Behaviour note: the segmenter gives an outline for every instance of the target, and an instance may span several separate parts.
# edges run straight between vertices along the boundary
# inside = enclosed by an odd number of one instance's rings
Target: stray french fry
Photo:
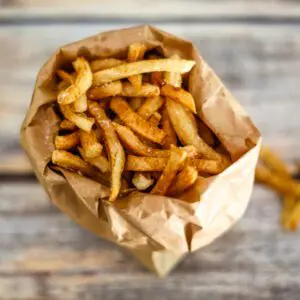
[[[119,193],[121,186],[121,178],[124,167],[125,161],[125,153],[123,148],[119,140],[112,124],[110,120],[106,115],[104,110],[95,102],[90,101],[88,104],[88,108],[91,114],[95,117],[97,122],[101,127],[103,131],[105,143],[109,158],[110,163],[111,175],[111,192],[109,200],[111,202],[115,201]]]
[[[138,91],[136,90],[132,84],[128,83],[124,82],[126,83],[123,83],[123,89],[121,93],[120,92],[120,96],[129,97],[151,97],[158,96],[160,92],[159,88],[157,86],[146,83],[142,84]]]
[[[118,66],[124,63],[124,61],[118,59],[112,58],[108,58],[106,59],[100,59],[92,61],[90,65],[91,65],[91,68],[92,72],[96,72],[105,69],[107,69]]]
[[[145,144],[128,128],[124,126],[120,125],[116,123],[113,123],[113,124],[121,142],[125,148],[134,153],[138,155],[144,156],[161,157],[169,157],[170,153],[168,150],[156,149],[152,148]]]
[[[102,146],[97,140],[97,138],[95,133],[92,129],[90,132],[86,132],[82,130],[80,132],[80,140],[85,157],[90,158],[96,157],[100,155],[102,151],[103,147]]]
[[[145,138],[154,142],[158,143],[162,143],[166,135],[164,131],[154,126],[150,123],[145,120],[132,110],[126,101],[119,97],[115,97],[111,100],[110,107],[120,118],[128,127]]]
[[[107,83],[113,81],[129,77],[130,76],[158,71],[165,71],[181,73],[187,73],[192,69],[196,62],[189,60],[183,60],[161,59],[156,60],[145,60],[124,64],[120,65],[116,67],[96,72],[93,77],[93,85],[99,85]]]
[[[73,84],[72,84],[66,89],[60,92],[59,93],[57,99],[58,103],[64,105],[72,103],[76,101],[81,95],[85,94],[92,84],[92,80],[93,76],[88,62],[84,59],[84,58],[80,57],[73,62],[74,69],[76,70],[77,75],[75,80]]]
[[[161,108],[164,103],[163,99],[159,96],[155,96],[157,97],[150,97],[146,99],[138,109],[137,112],[139,115],[145,119],[146,119],[150,118],[153,114]]]
[[[290,214],[287,218],[286,222],[285,223],[286,228],[292,231],[296,231],[299,223],[300,221],[300,201],[297,201],[294,205]]]
[[[52,160],[53,164],[55,164],[61,167],[75,171],[79,171],[85,174],[89,174],[91,171],[91,166],[76,155],[64,150],[54,150],[52,153]]]
[[[170,149],[170,146],[173,145],[177,145],[177,139],[176,134],[170,120],[167,109],[168,108],[164,107],[162,113],[162,128],[166,133],[167,135],[164,141],[163,146],[164,149]],[[170,99],[169,101],[171,101]]]
[[[266,165],[272,170],[281,174],[282,176],[291,177],[290,173],[286,165],[277,154],[272,151],[269,147],[265,146],[263,146],[260,151],[260,158],[262,162]]]
[[[289,195],[285,195],[283,201],[283,208],[281,214],[281,223],[284,228],[288,230],[290,230],[290,219],[294,208],[296,203],[297,203],[297,198],[296,198],[293,196]]]
[[[110,172],[110,167],[109,162],[105,156],[103,155],[102,154],[96,157],[90,158],[86,157],[84,151],[81,147],[78,147],[79,152],[83,159],[100,170],[102,173],[106,173]]]
[[[154,180],[149,173],[137,172],[136,171],[132,179],[133,186],[134,185],[137,189],[142,191],[148,189],[154,182]]]
[[[187,166],[183,168],[183,170],[179,173],[178,173],[174,181],[169,188],[167,194],[171,196],[174,195],[181,193],[191,187],[195,182],[197,180],[198,174],[197,170],[193,167],[191,166]]]
[[[64,120],[60,123],[60,127],[63,131],[64,130],[72,131],[76,129],[76,125],[70,121],[66,119]]]
[[[200,136],[201,136],[205,143],[212,147],[213,145],[214,147],[215,141],[214,136],[211,130],[205,125],[203,121],[197,118],[197,122],[198,132]]]
[[[224,156],[218,153],[204,142],[198,133],[196,121],[194,116],[191,112],[186,109],[179,103],[170,100],[166,102],[167,106],[168,114],[174,129],[182,143],[185,145],[194,145],[202,153],[204,157],[210,159],[224,161]]]
[[[149,123],[150,123],[155,126],[158,126],[161,119],[161,115],[157,112],[155,112],[149,119]]]
[[[133,97],[129,99],[128,102],[131,108],[135,111],[141,106],[144,100],[142,97]]]
[[[188,108],[194,113],[196,113],[196,109],[195,104],[193,97],[190,93],[179,87],[175,87],[169,84],[167,84],[162,87],[161,88],[161,94],[179,103]]]
[[[79,114],[74,113],[71,109],[69,105],[60,105],[60,109],[65,118],[69,120],[69,121],[73,123],[79,128],[89,133],[95,121],[93,118],[86,117],[83,113]]]
[[[176,72],[172,72],[172,71],[170,72],[165,72],[164,79],[164,81],[168,84],[170,84],[174,86],[175,87],[181,87],[182,81],[181,74]],[[170,59],[172,59],[177,60],[181,58],[176,54],[170,57]]]
[[[77,131],[70,134],[62,136],[56,136],[55,139],[55,148],[59,150],[67,150],[72,148],[78,145],[80,141],[79,139],[79,135],[78,131]]]
[[[88,92],[88,97],[93,100],[101,99],[117,95],[120,95],[123,89],[123,87],[121,81],[116,81],[109,83],[102,86],[99,86],[91,88]]]
[[[76,101],[75,99],[74,106],[74,111],[77,112],[85,112],[87,109],[87,99],[86,94],[81,95]]]
[[[187,153],[174,146],[171,146],[171,153],[166,165],[166,166],[151,192],[151,194],[161,195],[165,195],[174,178],[175,178],[178,171],[186,158]]]

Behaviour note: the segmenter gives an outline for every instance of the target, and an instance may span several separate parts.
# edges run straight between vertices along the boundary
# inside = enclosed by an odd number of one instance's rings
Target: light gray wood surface
[[[126,251],[108,242],[99,239],[75,224],[53,206],[40,186],[29,176],[31,169],[19,146],[18,139],[19,128],[30,100],[36,74],[44,62],[59,46],[102,31],[150,22],[165,30],[193,41],[201,53],[247,110],[263,133],[264,139],[290,163],[299,158],[300,141],[299,137],[300,125],[299,117],[300,97],[299,81],[300,75],[300,9],[297,1],[255,1],[237,0],[215,1],[156,1],[150,5],[148,1],[128,1],[125,8],[121,1],[89,1],[92,6],[81,5],[79,1],[56,2],[47,0],[37,1],[24,0],[0,2],[0,179],[0,299],[44,299],[48,300],[67,299],[122,299],[126,300],[155,299],[189,299],[238,300],[242,299],[297,300],[300,296],[300,234],[284,232],[279,225],[280,201],[275,194],[260,187],[256,187],[249,207],[244,218],[219,240],[184,259],[166,279],[158,279],[144,268]]]

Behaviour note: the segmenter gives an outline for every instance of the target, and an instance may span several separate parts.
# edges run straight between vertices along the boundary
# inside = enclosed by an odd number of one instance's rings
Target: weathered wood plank
[[[164,280],[159,280],[143,268],[124,250],[110,243],[99,239],[75,224],[51,205],[41,187],[35,183],[19,184],[10,183],[0,185],[0,295],[5,295],[4,299],[82,299],[83,295],[87,299],[152,299],[159,294],[161,299],[199,299],[200,294],[203,299],[231,300],[246,299],[270,299],[274,300],[297,299],[300,288],[299,267],[300,235],[283,232],[278,224],[279,212],[279,202],[274,194],[260,187],[255,189],[252,201],[244,217],[233,229],[211,245],[189,256]]]
[[[83,2],[79,0],[67,0],[56,2],[49,0],[36,1],[26,0],[20,1],[2,1],[2,8],[0,12],[0,19],[5,20],[19,19],[31,21],[35,19],[44,20],[42,19],[61,20],[84,19],[88,20],[97,19],[118,19],[129,20],[133,18],[143,21],[148,18],[158,20],[165,20],[169,18],[188,21],[192,18],[199,19],[208,19],[212,18],[216,20],[221,18],[240,18],[245,19],[252,18],[279,19],[283,18],[292,19],[300,16],[300,8],[295,1],[273,0],[267,0],[263,1],[255,0],[250,1],[244,0],[207,1],[203,0],[195,1],[190,0],[186,1],[175,0],[161,1],[157,0],[153,1],[148,1],[128,0],[125,2],[121,0],[103,1],[89,0]]]
[[[193,41],[206,59],[212,66],[248,111],[261,130],[267,142],[289,160],[299,158],[299,120],[298,116],[300,93],[299,87],[300,67],[300,42],[296,33],[298,27],[278,25],[236,25],[232,24],[222,25],[212,24],[208,25],[202,24],[161,24],[156,24],[165,30]],[[26,173],[31,171],[20,149],[18,138],[20,125],[29,104],[35,78],[37,71],[58,46],[74,41],[101,31],[127,26],[128,24],[113,24],[75,25],[45,25],[41,26],[23,25],[0,27],[1,56],[0,69],[1,108],[0,113],[0,173]]]

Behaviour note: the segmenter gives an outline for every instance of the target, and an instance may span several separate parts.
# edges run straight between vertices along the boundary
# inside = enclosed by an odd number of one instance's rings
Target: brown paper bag
[[[186,41],[149,26],[131,28],[103,33],[60,48],[54,54],[42,68],[38,74],[31,104],[21,130],[21,142],[31,162],[36,175],[54,203],[65,213],[78,223],[99,236],[114,242],[128,249],[146,266],[161,276],[167,274],[174,265],[187,254],[209,244],[232,226],[243,214],[249,201],[254,179],[254,172],[260,145],[260,134],[246,113],[199,54],[191,42]],[[59,118],[52,107],[56,98],[55,69],[67,65],[80,54],[88,59],[112,57],[126,57],[128,46],[134,42],[144,42],[149,49],[155,48],[167,57],[176,53],[182,58],[196,60],[196,65],[190,74],[189,89],[195,100],[198,114],[207,125],[211,128],[230,154],[234,162],[230,167],[220,174],[203,180],[198,180],[193,188],[181,195],[179,199],[151,195],[138,192],[133,192],[122,199],[118,199],[114,205],[106,206],[98,199],[108,195],[108,188],[92,180],[64,170],[57,172],[48,166],[54,146],[54,137],[58,131]]]

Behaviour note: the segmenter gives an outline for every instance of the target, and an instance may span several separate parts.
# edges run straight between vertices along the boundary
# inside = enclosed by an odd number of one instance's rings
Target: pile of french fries
[[[55,147],[52,156],[52,164],[73,171],[108,184],[111,190],[108,201],[114,202],[122,191],[135,189],[157,195],[176,196],[193,186],[198,178],[219,174],[231,163],[229,156],[212,132],[197,115],[195,101],[186,88],[189,73],[195,64],[194,61],[182,59],[176,55],[166,59],[154,51],[148,51],[142,43],[136,43],[129,46],[127,57],[123,60],[114,58],[99,59],[89,62],[81,56],[72,62],[73,71],[58,70],[57,103],[62,119],[59,132],[54,141]]]
[[[297,228],[300,221],[300,181],[293,179],[292,175],[284,161],[275,153],[268,147],[264,146],[261,150],[259,163],[256,168],[256,181],[266,185],[277,192],[283,199],[283,207],[281,215],[281,223],[284,228],[291,231],[295,231]]]

